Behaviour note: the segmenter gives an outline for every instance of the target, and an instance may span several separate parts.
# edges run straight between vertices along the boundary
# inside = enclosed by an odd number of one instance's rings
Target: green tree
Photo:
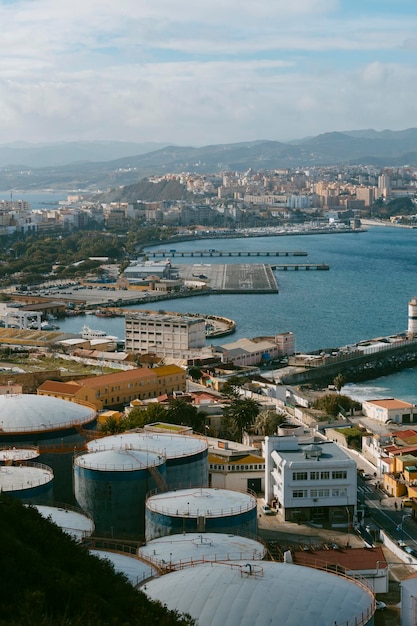
[[[259,404],[251,398],[239,398],[232,400],[229,406],[225,409],[224,414],[226,420],[230,420],[238,436],[241,441],[243,429],[253,424],[255,419],[259,412]]]
[[[264,436],[268,436],[276,434],[277,429],[280,424],[286,421],[286,417],[284,415],[278,414],[275,410],[271,409],[265,409],[258,414],[254,422],[254,427],[257,433]]]
[[[136,428],[142,428],[147,424],[163,421],[167,421],[167,412],[165,407],[158,403],[152,403],[145,409],[141,407],[134,407],[122,421],[123,429],[128,430]]]
[[[334,378],[333,383],[339,393],[344,385],[346,384],[346,380],[345,376],[341,373],[340,373]]]
[[[195,432],[201,432],[204,430],[205,420],[205,414],[198,411],[196,407],[180,398],[175,398],[169,401],[169,405],[167,411],[167,419],[168,423],[181,424],[191,427]]]

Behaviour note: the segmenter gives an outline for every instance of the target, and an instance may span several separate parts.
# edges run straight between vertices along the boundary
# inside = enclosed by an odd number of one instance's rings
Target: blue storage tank
[[[255,497],[247,493],[220,489],[203,488],[201,489],[189,489],[153,495],[148,498],[146,504],[146,540],[149,541],[156,538],[173,534],[188,532],[216,532],[223,533],[230,532],[234,534],[257,535],[257,503]]]
[[[13,465],[0,465],[0,492],[5,492],[26,502],[30,503],[41,499],[42,501],[51,502],[53,498],[53,484],[54,474],[50,467],[43,464],[31,462],[23,462]]]
[[[74,459],[74,493],[79,506],[93,518],[97,535],[121,538],[126,537],[142,538],[144,534],[145,503],[147,492],[159,488],[165,477],[165,459],[159,455],[148,451],[119,449],[83,454]]]
[[[145,432],[129,432],[97,439],[87,443],[88,451],[99,450],[118,449],[147,450],[164,456],[166,460],[166,481],[169,489],[181,489],[193,487],[208,487],[208,449],[207,442],[203,439],[193,436]]]

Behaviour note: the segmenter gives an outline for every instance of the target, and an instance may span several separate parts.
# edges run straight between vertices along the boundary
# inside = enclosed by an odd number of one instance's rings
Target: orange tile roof
[[[38,391],[43,391],[47,392],[64,394],[71,395],[75,395],[76,393],[81,387],[79,384],[73,381],[66,383],[51,380],[47,380],[38,387]]]
[[[136,368],[136,369],[96,376],[79,380],[78,383],[83,386],[90,387],[100,387],[104,385],[108,385],[131,381],[139,379],[157,377],[157,368],[152,369],[148,368]]]
[[[417,431],[415,431],[411,429],[409,429],[402,431],[398,431],[392,432],[391,436],[396,437],[402,439],[406,439],[408,438],[417,436]]]
[[[367,401],[367,403],[382,407],[388,409],[393,409],[412,408],[414,405],[410,403],[400,400],[392,398],[386,399],[379,399],[371,400]]]

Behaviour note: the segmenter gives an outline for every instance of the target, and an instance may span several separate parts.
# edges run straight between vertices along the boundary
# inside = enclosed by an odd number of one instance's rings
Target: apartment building
[[[135,399],[144,399],[156,397],[165,394],[171,394],[175,391],[185,391],[186,385],[186,374],[183,369],[175,365],[169,365],[160,367],[150,368],[146,367],[72,381],[65,383],[47,380],[37,390],[38,395],[45,395],[64,399],[82,404],[93,405],[97,410],[119,407],[128,403]]]
[[[177,358],[182,358],[188,350],[198,349],[204,347],[206,338],[205,322],[203,318],[185,316],[150,313],[138,311],[125,314],[125,351],[132,353],[145,354],[150,352],[162,356]]]
[[[321,524],[329,524],[333,526],[345,526],[353,521],[357,498],[357,478],[356,463],[338,446],[332,442],[323,442],[319,444],[301,444],[294,435],[281,437],[266,437],[263,446],[263,456],[265,460],[265,500],[276,508],[285,520],[293,522],[310,521]]]

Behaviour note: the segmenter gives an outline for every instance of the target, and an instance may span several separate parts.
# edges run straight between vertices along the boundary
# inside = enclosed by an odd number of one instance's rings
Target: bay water
[[[156,305],[159,310],[222,315],[234,319],[237,325],[236,334],[211,343],[225,343],[238,338],[268,335],[289,331],[294,332],[296,349],[300,352],[339,347],[362,340],[402,332],[407,329],[408,302],[417,292],[417,230],[386,227],[369,227],[366,232],[352,233],[300,235],[191,241],[156,246],[157,250],[174,248],[178,251],[192,251],[213,249],[227,251],[249,251],[302,250],[308,253],[307,257],[289,257],[284,260],[289,263],[304,262],[329,264],[329,271],[275,271],[279,289],[279,294],[246,295],[242,294],[197,296],[190,298],[161,302]],[[395,396],[417,403],[417,370],[411,369],[375,381],[349,386],[349,394],[358,399]],[[243,263],[274,263],[275,257],[259,256],[253,257],[174,258],[172,264],[189,263],[196,264],[196,273],[204,273],[204,264]],[[124,324],[121,318],[109,319],[85,317],[89,325],[124,338]],[[83,318],[69,318],[59,325],[65,332],[80,332]],[[151,308],[148,304],[132,307],[136,309]]]

